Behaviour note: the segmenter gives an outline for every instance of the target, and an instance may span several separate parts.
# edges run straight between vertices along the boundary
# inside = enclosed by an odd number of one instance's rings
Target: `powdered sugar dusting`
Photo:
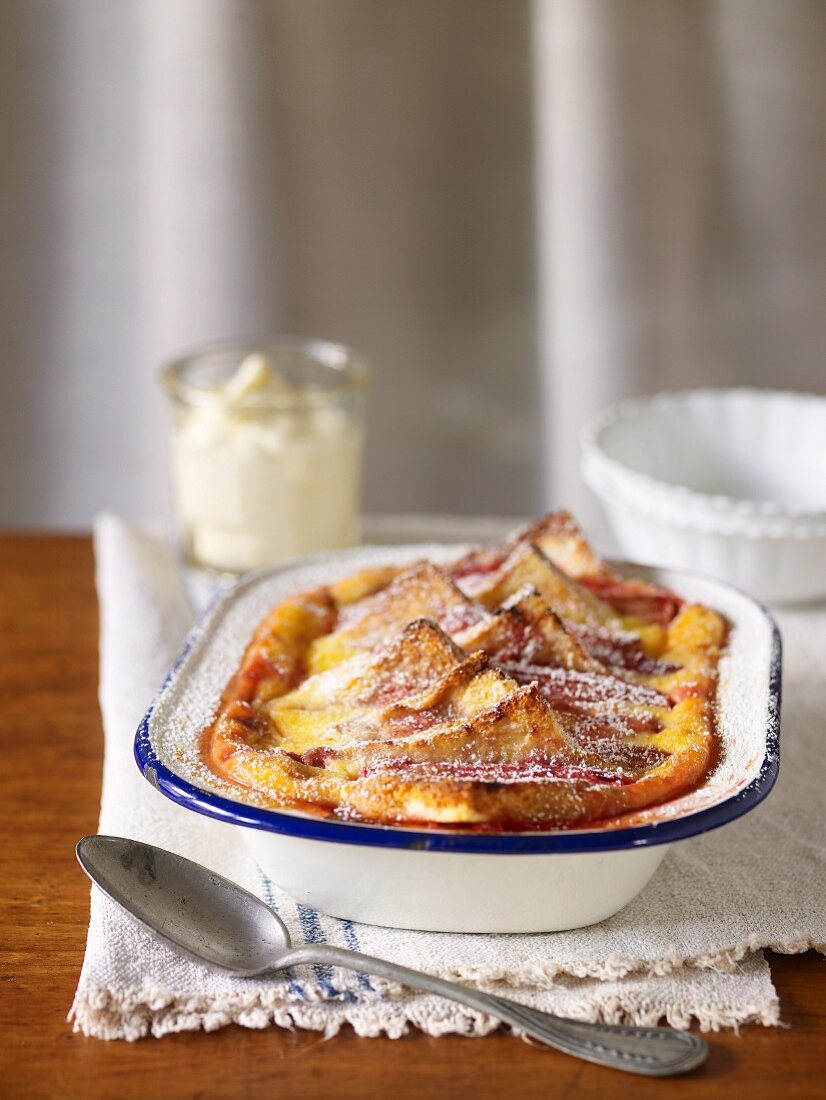
[[[516,662],[505,661],[496,663],[508,674],[521,683],[537,682],[549,698],[557,698],[562,701],[569,700],[573,703],[598,703],[604,705],[608,714],[612,703],[630,703],[645,707],[668,707],[669,700],[661,693],[644,685],[631,683],[614,676],[534,665],[526,661]]]
[[[639,638],[633,633],[615,629],[610,630],[603,627],[584,626],[578,623],[566,622],[566,629],[578,639],[590,655],[610,666],[646,675],[659,676],[675,671],[676,667],[647,656],[641,646]]]
[[[415,561],[425,555],[433,561],[448,561],[456,552],[454,547],[414,547],[402,548],[365,548],[323,556],[285,570],[271,570],[242,582],[195,633],[191,648],[159,698],[150,725],[151,736],[161,758],[178,773],[200,787],[237,799],[239,793],[203,767],[198,757],[198,736],[212,719],[229,671],[237,666],[254,627],[275,604],[292,594],[344,577],[358,568],[392,562]],[[723,749],[716,769],[700,788],[661,806],[630,815],[622,823],[652,822],[694,811],[724,799],[746,786],[758,773],[765,754],[766,725],[774,720],[769,707],[768,672],[772,641],[770,626],[758,608],[742,595],[711,582],[664,573],[653,574],[659,583],[672,584],[683,597],[717,607],[734,625],[720,667],[718,728]],[[577,692],[626,691],[587,679],[561,679]],[[593,752],[603,752],[597,723],[591,745]],[[250,793],[244,800],[267,805],[267,800]],[[584,743],[589,741],[587,724],[580,739]]]

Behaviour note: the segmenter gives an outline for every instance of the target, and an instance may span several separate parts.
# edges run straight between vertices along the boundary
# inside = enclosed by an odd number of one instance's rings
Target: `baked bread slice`
[[[500,545],[477,549],[446,566],[423,560],[405,568],[391,563],[282,602],[260,625],[224,694],[214,722],[203,734],[202,749],[206,764],[244,796],[275,806],[396,825],[523,830],[622,824],[622,815],[672,799],[701,782],[716,756],[713,707],[719,659],[727,628],[717,611],[684,603],[673,592],[616,574],[596,557],[568,513],[555,513],[523,528]]]

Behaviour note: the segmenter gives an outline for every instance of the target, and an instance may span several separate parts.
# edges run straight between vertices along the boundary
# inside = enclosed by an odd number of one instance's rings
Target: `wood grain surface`
[[[775,1029],[751,1027],[710,1036],[712,1055],[706,1067],[687,1077],[664,1082],[622,1075],[520,1042],[503,1031],[476,1041],[454,1036],[434,1040],[416,1032],[398,1041],[356,1038],[349,1030],[326,1042],[313,1032],[253,1031],[233,1026],[214,1033],[191,1033],[133,1043],[103,1042],[74,1035],[66,1021],[84,949],[90,887],[73,859],[77,838],[96,829],[103,739],[97,703],[97,619],[91,544],[87,537],[0,535],[0,722],[5,830],[1,861],[0,942],[3,952],[0,1010],[0,1096],[43,1098],[215,1097],[220,1098],[391,1098],[468,1097],[564,1098],[729,1097],[753,1100],[822,1096],[826,1091],[826,969],[820,956],[770,957],[786,1026]]]

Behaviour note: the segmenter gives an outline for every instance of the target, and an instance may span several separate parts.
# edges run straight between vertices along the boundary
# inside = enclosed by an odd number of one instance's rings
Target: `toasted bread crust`
[[[555,513],[521,529],[502,545],[477,550],[445,568],[424,560],[406,568],[391,563],[282,602],[261,624],[224,693],[218,714],[203,738],[204,759],[218,775],[270,804],[393,824],[528,830],[615,822],[619,815],[667,801],[701,782],[715,754],[713,704],[719,658],[727,628],[719,613],[698,605],[685,606],[673,592],[617,576],[595,556],[568,513]]]

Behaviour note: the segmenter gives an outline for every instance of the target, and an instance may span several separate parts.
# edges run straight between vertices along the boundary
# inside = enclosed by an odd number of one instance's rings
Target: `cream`
[[[323,549],[352,545],[358,538],[359,491],[361,467],[361,431],[346,411],[318,393],[319,401],[307,400],[308,393],[290,383],[260,354],[248,355],[228,381],[207,391],[209,400],[180,410],[173,428],[172,445],[173,482],[178,512],[193,558],[200,564],[221,569],[243,571]]]

